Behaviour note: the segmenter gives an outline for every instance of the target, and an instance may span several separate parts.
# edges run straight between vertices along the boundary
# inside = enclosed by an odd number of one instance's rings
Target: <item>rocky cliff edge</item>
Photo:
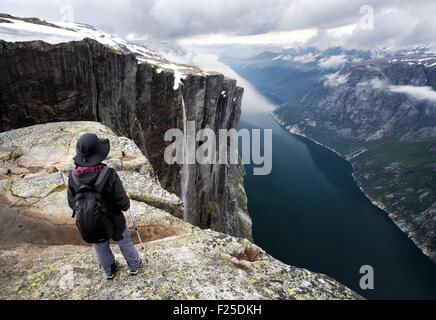
[[[182,208],[180,198],[162,188],[151,165],[132,140],[117,136],[107,127],[95,122],[60,122],[29,127],[0,133],[0,265],[0,299],[7,299],[351,299],[360,298],[354,292],[326,276],[283,264],[246,239],[234,237],[210,230],[202,230],[179,219]],[[136,278],[127,275],[127,267],[123,265],[114,281],[104,281],[91,247],[82,242],[74,225],[70,210],[66,203],[66,190],[67,172],[71,169],[76,140],[83,132],[92,132],[110,139],[112,148],[106,163],[117,169],[124,184],[132,199],[132,210],[137,218],[142,237],[145,241],[144,249],[138,248],[149,260]],[[118,261],[123,261],[118,249],[114,248]]]

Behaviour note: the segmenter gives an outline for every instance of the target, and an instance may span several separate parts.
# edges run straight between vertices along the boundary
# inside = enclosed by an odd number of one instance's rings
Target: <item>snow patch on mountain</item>
[[[43,41],[51,44],[55,44],[73,41],[80,41],[86,38],[92,39],[108,47],[121,52],[134,54],[139,63],[147,63],[157,67],[161,70],[164,69],[173,71],[175,79],[174,88],[176,91],[182,83],[182,79],[186,78],[187,74],[199,74],[204,75],[208,74],[196,67],[182,64],[173,63],[163,57],[156,52],[148,49],[144,46],[131,43],[113,35],[104,32],[92,26],[86,24],[67,22],[48,22],[37,20],[31,22],[16,18],[2,17],[3,23],[0,19],[0,39],[8,42]]]

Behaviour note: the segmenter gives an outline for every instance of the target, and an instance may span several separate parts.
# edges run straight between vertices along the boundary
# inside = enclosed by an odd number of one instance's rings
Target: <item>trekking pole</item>
[[[138,226],[135,219],[134,215],[132,213],[130,207],[129,210],[129,214],[131,219],[132,225],[136,232],[141,246],[141,250],[144,251],[144,247],[139,231]],[[145,261],[147,262],[147,259],[144,254]]]

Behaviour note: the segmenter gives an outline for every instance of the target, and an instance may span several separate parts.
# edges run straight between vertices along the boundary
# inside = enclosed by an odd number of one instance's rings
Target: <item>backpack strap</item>
[[[101,193],[106,182],[109,176],[109,169],[111,169],[107,166],[105,166],[101,172],[100,172],[94,185],[95,190],[99,193]]]
[[[73,187],[75,191],[75,192],[79,192],[78,191],[81,185],[81,183],[78,177],[79,176],[77,176],[71,171],[70,175],[71,175],[72,180],[74,181],[75,185],[73,185]]]

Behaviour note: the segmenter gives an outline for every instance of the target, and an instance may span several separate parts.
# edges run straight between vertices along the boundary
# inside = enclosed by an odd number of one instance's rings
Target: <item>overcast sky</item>
[[[154,39],[195,43],[269,43],[290,45],[297,44],[305,44],[325,46],[343,45],[349,47],[374,48],[385,46],[403,47],[422,44],[435,46],[436,42],[436,0],[407,1],[403,0],[251,0],[72,0],[0,0],[0,12],[8,13],[19,16],[35,16],[52,21],[67,20],[88,23],[106,31],[130,39]]]

